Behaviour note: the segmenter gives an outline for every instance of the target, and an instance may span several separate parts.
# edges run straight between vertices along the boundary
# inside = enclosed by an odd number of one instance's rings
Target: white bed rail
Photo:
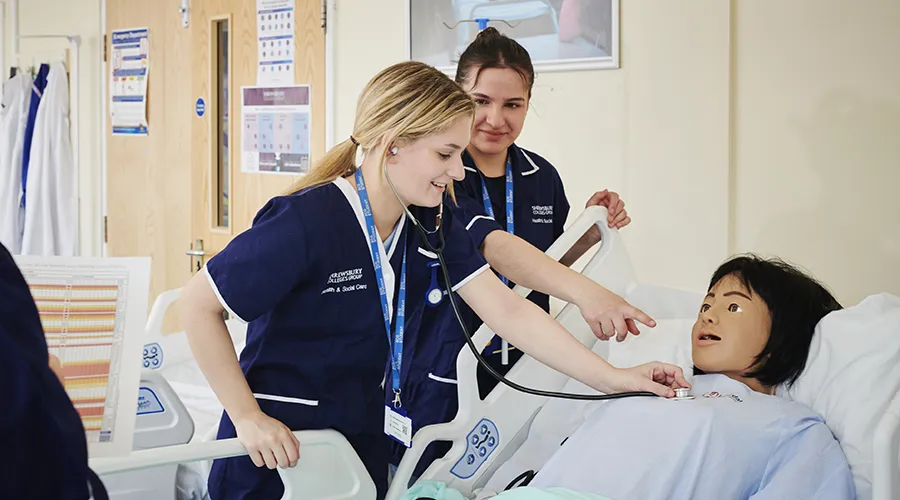
[[[180,298],[181,289],[172,289],[161,293],[154,302],[151,308],[145,328],[144,350],[142,362],[144,369],[158,370],[193,361],[194,357],[190,349],[187,337],[183,332],[164,334],[162,330],[164,321],[168,311]],[[226,325],[235,345],[243,345],[246,337],[247,325],[239,320],[233,318],[226,320]]]
[[[453,447],[445,457],[434,462],[424,474],[422,478],[439,478],[465,495],[469,495],[474,487],[499,459],[505,456],[504,447],[521,443],[525,436],[500,435],[499,429],[514,429],[527,433],[529,420],[536,414],[547,398],[522,393],[500,384],[482,401],[479,396],[476,375],[477,360],[468,348],[464,346],[457,360],[459,408],[457,416],[451,422],[424,427],[415,434],[411,447],[405,454],[393,479],[386,500],[396,500],[405,492],[413,472],[427,445],[435,441],[454,441]],[[590,277],[615,293],[623,296],[636,285],[633,268],[618,232],[609,228],[607,222],[608,213],[606,207],[588,208],[545,253],[557,261],[569,251],[594,224],[601,230],[601,246],[583,270],[583,274]],[[505,377],[525,387],[548,390],[558,390],[569,380],[566,376],[526,356]],[[569,304],[556,317],[581,342],[591,348],[597,340],[591,329],[582,318],[576,306]],[[469,439],[485,440],[490,451],[470,465],[466,463]],[[474,345],[486,345],[495,333],[484,324],[473,336]],[[486,410],[501,398],[505,408],[517,408],[515,412],[490,412]],[[613,268],[618,272],[598,276],[597,270],[602,265],[604,269]],[[518,285],[514,290],[525,297],[532,291]],[[491,418],[483,419],[478,416],[492,414]]]
[[[873,458],[874,462],[872,492],[873,500],[895,500],[900,497],[900,392],[894,396],[890,405],[875,430],[874,437]]]
[[[375,486],[359,457],[343,435],[334,430],[294,431],[300,443],[300,459],[294,468],[277,470],[285,486],[284,499],[374,500],[376,495]],[[90,466],[95,473],[104,476],[164,465],[184,463],[246,455],[246,450],[237,439],[228,439],[136,451],[125,457],[90,459]]]
[[[159,294],[153,304],[150,311],[145,329],[147,334],[162,334],[162,330],[163,324],[167,310],[180,298],[181,288],[164,291]]]
[[[278,470],[285,487],[284,499],[373,500],[376,495],[375,486],[358,455],[343,435],[333,430],[295,431],[301,447],[300,460],[295,468]],[[213,434],[207,441],[135,451],[124,457],[90,459],[90,466],[102,479],[114,478],[119,474],[167,465],[180,464],[246,455],[246,450],[237,439],[216,440]],[[143,368],[153,371],[171,368],[194,360],[185,333],[162,334],[162,328],[167,312],[180,298],[181,288],[160,293],[152,306],[145,328]],[[235,346],[244,344],[247,325],[233,318],[225,321]]]

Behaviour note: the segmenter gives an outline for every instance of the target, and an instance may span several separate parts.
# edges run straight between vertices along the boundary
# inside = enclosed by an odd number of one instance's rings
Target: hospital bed
[[[525,395],[501,384],[482,401],[478,395],[475,356],[465,347],[457,359],[459,412],[453,421],[420,429],[394,476],[387,498],[397,500],[407,489],[414,469],[427,444],[436,441],[453,441],[453,446],[445,457],[432,463],[419,479],[441,481],[471,499],[478,495],[504,463],[520,460],[535,440],[543,440],[542,431],[553,435],[551,409],[558,412],[561,405],[578,403]],[[135,451],[127,457],[91,460],[91,466],[109,485],[117,477],[130,477],[129,484],[140,484],[140,474],[170,466],[167,476],[171,482],[172,466],[179,464],[176,482],[162,485],[167,491],[182,490],[181,498],[203,498],[208,462],[215,458],[235,456],[247,453],[236,439],[213,441],[221,408],[193,361],[183,334],[161,335],[158,329],[165,311],[178,297],[173,291],[156,302],[148,322],[148,347],[158,346],[162,353],[147,352],[147,369],[156,369],[167,381],[195,423],[195,432],[189,443]],[[639,283],[619,233],[606,227],[607,211],[601,207],[592,207],[585,211],[546,253],[557,260],[595,223],[601,228],[604,243],[581,271],[661,322],[695,317],[701,294]],[[284,498],[373,499],[376,493],[372,482],[347,440],[335,431],[296,431],[301,444],[301,459],[297,467],[279,471],[287,489]],[[872,500],[900,499],[900,394],[891,399],[873,434]],[[589,392],[587,388],[525,355],[508,373],[508,379],[526,386],[545,390]],[[598,342],[574,305],[566,305],[555,318],[583,343],[608,359],[611,343]],[[238,351],[243,345],[244,325],[229,320],[229,328]],[[485,325],[474,336],[474,345],[485,345],[493,334]],[[517,286],[516,292],[526,296],[529,290]],[[200,485],[185,495],[190,484]],[[145,498],[175,498],[156,495]],[[133,495],[122,498],[143,498]]]
[[[167,313],[180,297],[180,290],[169,290],[159,295],[149,313],[141,362],[142,372],[133,447],[135,452],[125,459],[115,458],[93,459],[90,465],[107,487],[111,499],[146,500],[197,500],[208,498],[206,484],[212,459],[246,454],[245,449],[235,440],[214,441],[223,409],[195,361],[184,333],[162,334],[162,325]],[[287,487],[285,498],[375,498],[375,488],[362,463],[344,437],[334,430],[295,432],[304,451],[296,468],[280,472]],[[226,324],[237,354],[243,349],[246,336],[246,324],[234,319],[227,319]]]

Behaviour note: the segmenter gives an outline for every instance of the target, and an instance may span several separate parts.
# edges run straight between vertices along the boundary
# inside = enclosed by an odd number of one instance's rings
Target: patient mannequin
[[[621,500],[636,499],[750,499],[789,498],[850,500],[855,497],[851,473],[843,452],[822,418],[803,405],[776,396],[776,388],[793,383],[803,371],[816,324],[827,314],[841,307],[825,288],[798,270],[779,261],[743,256],[726,261],[714,274],[692,330],[692,356],[695,368],[691,392],[693,399],[634,398],[593,403],[585,423],[572,434],[534,476],[529,486],[541,488],[560,487]]]

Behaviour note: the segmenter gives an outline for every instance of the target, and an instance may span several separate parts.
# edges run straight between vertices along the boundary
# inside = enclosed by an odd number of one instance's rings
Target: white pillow
[[[669,319],[657,320],[657,327],[651,328],[641,325],[641,333],[637,336],[629,335],[626,340],[620,343],[614,340],[609,340],[609,352],[608,361],[614,366],[621,368],[627,368],[654,361],[670,363],[681,367],[687,380],[691,379],[693,366],[691,354],[691,331],[696,318],[690,319]]]
[[[887,294],[869,296],[856,306],[828,314],[818,325],[813,339],[806,368],[793,386],[778,393],[812,408],[821,415],[840,442],[852,470],[858,499],[864,500],[872,498],[873,462],[873,437],[875,428],[894,396],[900,389],[900,298]]]

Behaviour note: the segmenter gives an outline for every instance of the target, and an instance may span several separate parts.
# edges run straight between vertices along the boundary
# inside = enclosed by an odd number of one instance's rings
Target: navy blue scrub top
[[[263,411],[295,430],[333,428],[346,435],[353,445],[355,436],[384,436],[384,450],[388,449],[389,438],[383,434],[384,407],[389,386],[389,346],[372,258],[358,194],[348,179],[339,178],[334,182],[270,200],[257,215],[250,229],[239,235],[204,268],[217,295],[230,314],[248,323],[246,346],[239,357],[242,370]],[[407,245],[406,331],[416,330],[432,274],[419,232],[403,217],[386,253],[391,266],[384,266],[386,289],[395,311],[403,242]],[[445,208],[442,222],[446,245],[444,255],[451,279],[457,288],[489,267],[457,218]],[[434,225],[436,210],[414,207],[410,209],[426,228]],[[366,464],[375,477],[382,472],[372,470],[378,464]],[[407,364],[402,365],[401,378],[406,380]],[[387,450],[382,467],[387,471]]]
[[[563,232],[570,208],[561,179],[556,169],[543,158],[536,154],[513,145],[508,152],[513,174],[515,234],[540,250],[545,252]],[[506,186],[505,177],[484,178],[494,210],[494,218],[489,218],[485,210],[483,199],[482,176],[470,155],[466,152],[463,157],[466,173],[464,180],[455,183],[458,205],[454,210],[465,222],[468,231],[477,246],[481,246],[489,233],[496,230],[506,231],[505,194]],[[483,322],[467,305],[463,304],[463,314],[470,332],[474,334]],[[444,323],[449,331],[445,336],[458,340],[462,339],[458,324],[451,311],[441,311],[448,316]],[[549,312],[549,295],[533,291],[527,298],[545,310]],[[499,352],[487,351],[486,355],[500,354]],[[509,286],[514,287],[515,283],[510,281]]]
[[[408,331],[403,363],[411,365],[404,406],[412,417],[414,429],[452,419],[458,408],[456,388],[456,362],[458,353],[467,342],[446,296],[437,308],[426,307],[416,335]],[[513,173],[513,206],[515,234],[545,252],[563,232],[570,208],[561,179],[556,169],[541,156],[513,145],[507,150]],[[481,174],[467,151],[463,156],[465,179],[454,184],[457,201],[451,212],[461,220],[475,244],[480,247],[489,233],[496,230],[506,231],[505,176],[484,179],[494,209],[495,219],[489,218],[484,207]],[[500,366],[500,339],[495,335],[494,342],[482,353],[495,369],[504,374],[523,354],[511,346],[509,366]],[[474,334],[482,324],[481,319],[461,299],[457,301],[470,334]],[[479,385],[483,396],[498,383],[495,378],[479,367]],[[549,296],[533,291],[527,298],[549,312]],[[442,454],[428,449],[415,472],[421,475],[426,465]],[[405,451],[401,445],[393,444],[392,463],[397,464]],[[448,444],[431,448],[449,449]]]
[[[6,248],[0,245],[0,400],[4,401],[0,415],[0,453],[4,457],[0,472],[0,498],[85,499],[92,497],[88,481],[94,481],[94,499],[106,498],[105,490],[88,467],[87,443],[81,419],[59,380],[49,366],[48,349],[37,308],[25,279]]]

